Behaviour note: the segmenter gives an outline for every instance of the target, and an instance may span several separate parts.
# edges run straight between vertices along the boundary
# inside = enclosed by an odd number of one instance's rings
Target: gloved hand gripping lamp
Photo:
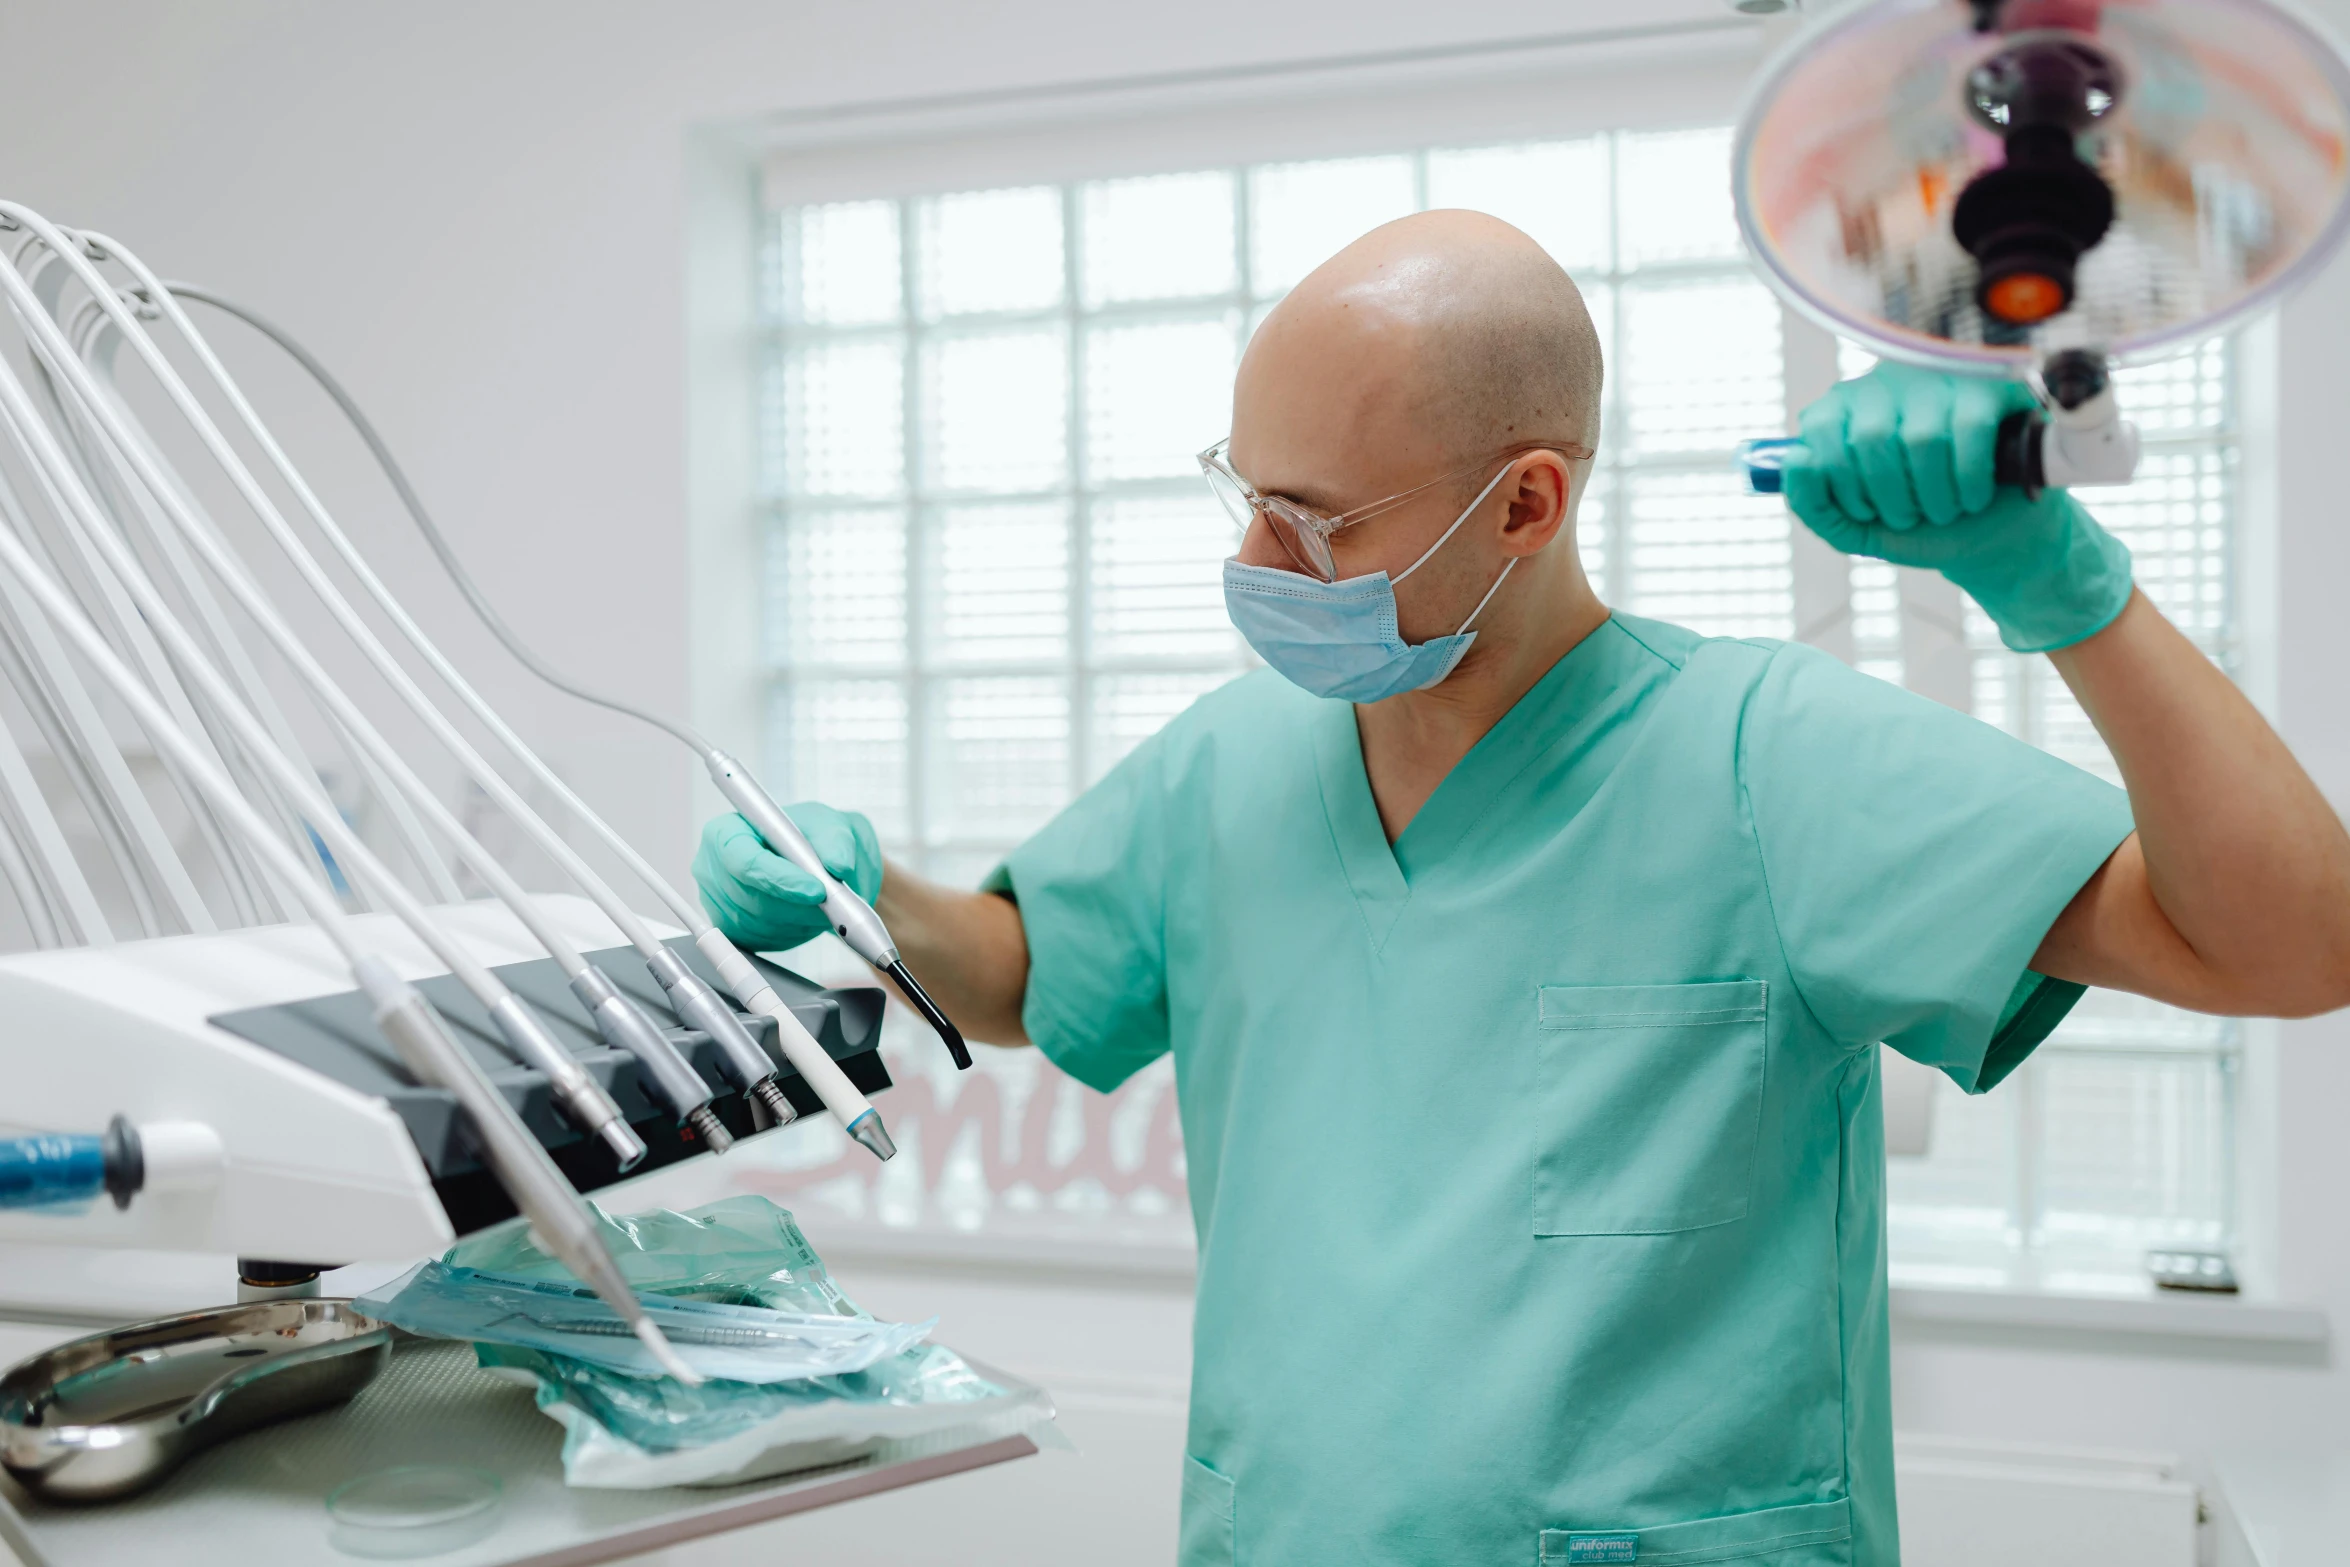
[[[1882,356],[1950,371],[2030,379],[2047,410],[2011,415],[2000,434],[1997,478],[2027,488],[2126,483],[2135,473],[2139,439],[2113,398],[2109,366],[2161,356],[2241,321],[2314,274],[2350,229],[2350,66],[2332,40],[2272,0],[1866,0],[1801,33],[1757,78],[1735,135],[1732,181],[1740,230],[1767,279],[1798,311]],[[1787,440],[1753,441],[1744,454],[1755,489],[1775,493]]]

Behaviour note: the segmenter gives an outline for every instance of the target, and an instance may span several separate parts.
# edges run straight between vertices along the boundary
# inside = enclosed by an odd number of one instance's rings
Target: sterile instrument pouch
[[[854,1460],[887,1443],[939,1438],[961,1444],[1023,1434],[1054,1441],[1052,1402],[1042,1390],[1008,1377],[983,1375],[948,1347],[913,1341],[855,1370],[785,1381],[714,1380],[695,1389],[663,1376],[626,1374],[603,1361],[508,1341],[476,1341],[476,1360],[491,1372],[533,1385],[539,1407],[565,1428],[563,1459],[567,1484],[627,1489],[727,1484]],[[788,1211],[760,1197],[742,1195],[681,1213],[666,1211],[615,1219],[596,1210],[606,1246],[626,1279],[651,1304],[676,1308],[694,1301],[834,1320],[844,1326],[877,1325],[840,1290]],[[576,1287],[560,1263],[536,1246],[518,1219],[468,1238],[445,1255],[443,1263],[525,1281]],[[695,1347],[672,1336],[677,1348],[694,1363]]]
[[[701,1300],[812,1315],[864,1317],[840,1290],[788,1211],[758,1196],[738,1196],[702,1205],[686,1213],[664,1210],[616,1218],[589,1203],[605,1246],[625,1279],[639,1294]],[[466,1237],[443,1256],[446,1263],[517,1278],[573,1283],[564,1264],[538,1246],[519,1217]]]
[[[660,1378],[665,1373],[628,1324],[584,1284],[520,1278],[428,1261],[358,1302],[358,1308],[418,1336],[536,1349],[635,1377]],[[854,1373],[923,1341],[935,1323],[897,1324],[861,1317],[804,1314],[655,1296],[640,1296],[647,1313],[686,1363],[705,1377],[755,1385]]]
[[[920,1345],[855,1374],[766,1385],[713,1381],[694,1389],[669,1378],[629,1378],[565,1357],[498,1345],[475,1347],[482,1367],[535,1385],[538,1407],[566,1428],[562,1458],[567,1483],[576,1487],[626,1489],[730,1484],[854,1461],[889,1443],[920,1443],[926,1438],[959,1448],[1018,1434],[1058,1446],[1053,1404],[1043,1390],[1009,1377],[985,1376],[944,1345]]]

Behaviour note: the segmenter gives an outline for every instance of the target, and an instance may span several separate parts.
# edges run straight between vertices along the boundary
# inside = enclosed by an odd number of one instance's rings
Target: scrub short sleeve
[[[1011,897],[1019,907],[1030,958],[1022,1021],[1029,1038],[1064,1071],[1105,1093],[1170,1049],[1164,961],[1165,805],[1159,782],[1163,736],[1146,742],[992,871],[982,887]]]
[[[1739,729],[1739,766],[1784,952],[1804,1001],[1833,1037],[1854,1049],[1879,1040],[1921,1063],[1942,1069],[1967,1092],[1982,1092],[2012,1071],[2067,1013],[2084,988],[2031,973],[2026,967],[2051,925],[2076,893],[2133,830],[2126,794],[2101,780],[1983,723],[1795,644],[1778,648],[1750,696]]]

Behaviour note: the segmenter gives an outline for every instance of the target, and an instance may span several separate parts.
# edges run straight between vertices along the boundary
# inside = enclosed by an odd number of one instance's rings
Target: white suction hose
[[[49,621],[127,705],[158,749],[170,751],[176,766],[296,894],[375,1002],[377,1020],[416,1077],[450,1092],[467,1114],[493,1170],[546,1245],[628,1322],[669,1374],[691,1385],[701,1381],[661,1335],[603,1245],[594,1220],[547,1154],[471,1057],[451,1040],[420,994],[359,945],[347,917],[328,891],[316,882],[205,749],[188,736],[12,532],[0,528],[0,569],[33,598]],[[13,373],[0,366],[0,398],[19,421],[31,410]],[[224,710],[252,721],[239,707]]]
[[[725,983],[750,1010],[775,1020],[783,1052],[841,1125],[884,1159],[895,1151],[876,1111],[752,965],[719,933],[699,905],[668,882],[555,773],[476,690],[399,603],[299,474],[173,295],[184,292],[237,314],[287,349],[336,399],[383,458],[371,427],[331,376],[291,339],[252,313],[187,285],[166,285],[116,241],[94,234],[88,236],[139,280],[145,297],[179,332],[337,555],[374,602],[462,703],[550,793],[605,842],[679,918]],[[442,737],[493,794],[621,926],[677,1001],[681,992],[663,972],[655,952],[665,953],[641,921],[471,748],[450,730]],[[264,519],[275,541],[361,641],[362,623],[282,519]],[[446,723],[370,633],[361,646],[429,722]],[[394,466],[395,483],[407,488]],[[769,1103],[779,1114],[789,1106]]]
[[[60,328],[35,303],[26,324],[48,368],[79,400],[224,586],[358,746],[384,771],[557,961],[608,1044],[635,1057],[648,1087],[678,1121],[690,1124],[714,1150],[723,1152],[733,1140],[710,1107],[711,1088],[643,1012],[585,959],[503,867],[479,844],[309,653],[217,534],[199,524],[147,465],[147,453],[116,403],[105,397],[85,364],[72,354]],[[193,640],[146,578],[142,567],[84,490],[74,510],[108,564],[131,590],[158,633],[202,662]],[[51,243],[87,286],[123,308],[70,239],[14,205],[0,202],[0,213],[26,223]],[[323,795],[315,781],[288,766],[281,772],[291,793],[313,811]],[[0,287],[25,314],[30,285],[12,268],[0,267]],[[332,841],[341,816],[329,805],[312,826]],[[397,909],[395,894],[370,873],[367,883]],[[64,454],[52,438],[45,443],[60,465]],[[400,887],[396,898],[414,900]]]

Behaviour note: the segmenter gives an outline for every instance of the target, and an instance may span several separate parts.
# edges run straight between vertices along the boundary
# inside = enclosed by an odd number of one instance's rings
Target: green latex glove
[[[729,813],[706,822],[691,869],[703,903],[720,930],[737,945],[752,951],[786,951],[827,932],[831,927],[823,909],[824,889],[819,880],[770,850],[741,816]],[[868,818],[812,801],[785,808],[832,875],[869,902],[879,896],[884,866],[877,836]]]
[[[2019,382],[1947,375],[1887,361],[1862,377],[1841,383],[1803,412],[1799,424],[1802,446],[1789,451],[1781,482],[1790,507],[1814,532],[1840,551],[1938,571],[1981,604],[2011,650],[2042,653],[2072,645],[2106,628],[2123,610],[2131,593],[2130,552],[2063,491],[2048,489],[2035,498],[1993,479],[1998,426],[2007,414],[2034,406],[2031,392]]]

